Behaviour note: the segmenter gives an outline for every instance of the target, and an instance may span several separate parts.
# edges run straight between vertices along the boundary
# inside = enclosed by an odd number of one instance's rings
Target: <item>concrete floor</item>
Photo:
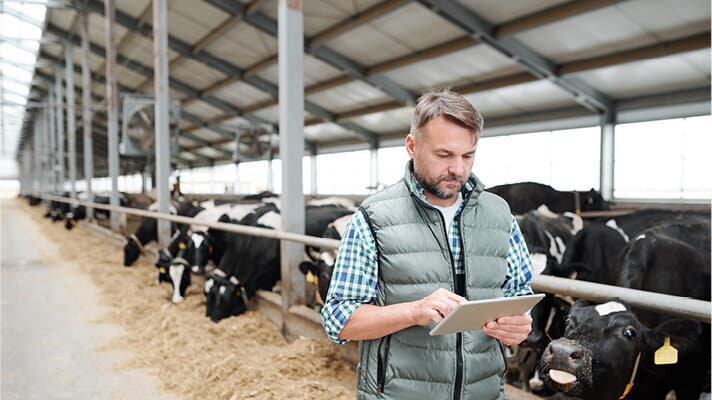
[[[99,304],[98,293],[89,278],[61,260],[62,251],[42,235],[42,225],[34,222],[14,200],[0,200],[0,284],[0,323],[1,383],[0,396],[3,400],[18,399],[174,399],[158,389],[158,380],[147,371],[133,370],[129,371],[117,370],[114,366],[129,356],[125,353],[95,350],[114,336],[122,334],[119,326],[93,322],[103,314],[104,310]]]

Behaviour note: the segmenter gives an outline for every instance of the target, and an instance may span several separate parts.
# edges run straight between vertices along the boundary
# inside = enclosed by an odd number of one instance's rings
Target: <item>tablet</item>
[[[506,297],[463,302],[458,305],[428,333],[432,336],[471,330],[478,330],[482,328],[485,323],[495,320],[500,317],[515,315],[521,315],[529,310],[542,299],[544,298],[545,294],[539,294],[511,297]]]

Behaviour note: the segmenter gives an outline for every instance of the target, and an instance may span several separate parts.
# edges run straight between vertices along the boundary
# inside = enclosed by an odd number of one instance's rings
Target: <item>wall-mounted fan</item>
[[[236,149],[234,154],[233,161],[238,162],[263,159],[265,157],[270,154],[271,144],[271,136],[266,129],[258,127],[253,127],[246,129],[242,129],[236,132]]]
[[[119,145],[119,154],[125,157],[145,157],[153,154],[155,138],[155,99],[151,96],[136,94],[122,94],[122,124],[121,141]],[[170,103],[169,114],[170,153],[175,156],[178,152],[178,133],[180,118],[180,102],[174,101]]]

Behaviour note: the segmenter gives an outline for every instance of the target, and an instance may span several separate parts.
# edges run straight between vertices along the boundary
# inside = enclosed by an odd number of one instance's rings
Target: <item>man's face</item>
[[[475,134],[466,128],[462,127],[442,116],[438,116],[427,123],[421,128],[418,137],[409,134],[406,139],[406,148],[413,161],[415,177],[426,191],[426,195],[430,201],[437,205],[449,205],[461,190],[468,178],[473,165],[476,146]]]

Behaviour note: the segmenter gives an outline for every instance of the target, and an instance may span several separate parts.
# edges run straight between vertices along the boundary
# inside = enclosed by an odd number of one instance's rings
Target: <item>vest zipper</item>
[[[390,346],[391,335],[384,337],[379,344],[378,353],[377,378],[377,389],[379,393],[383,393],[385,384],[385,375],[388,363],[389,350]],[[382,356],[381,347],[385,343],[385,351]]]

